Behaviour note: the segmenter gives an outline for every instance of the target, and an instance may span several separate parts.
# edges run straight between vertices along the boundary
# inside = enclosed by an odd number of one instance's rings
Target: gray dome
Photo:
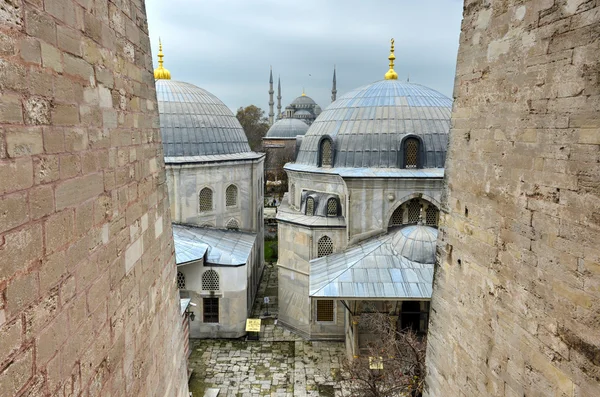
[[[303,110],[296,111],[294,114],[294,116],[308,116],[308,117],[312,116],[312,113],[310,111],[302,109]]]
[[[156,86],[161,132],[165,157],[196,156],[243,153],[251,151],[247,139],[242,127],[229,108],[214,95],[192,84],[171,80],[160,79],[155,82]]]
[[[401,228],[392,238],[392,246],[396,253],[414,262],[426,264],[434,264],[435,260],[436,246],[438,230],[432,227],[421,225],[412,225]]]
[[[294,138],[298,135],[304,135],[308,129],[308,125],[302,121],[297,119],[289,118],[285,118],[278,121],[271,126],[267,133],[265,137],[268,138]]]
[[[296,162],[302,164],[317,166],[319,143],[323,137],[328,136],[333,139],[334,152],[333,167],[351,167],[400,168],[400,148],[403,137],[414,135],[421,139],[424,147],[423,168],[443,168],[446,155],[452,100],[432,89],[416,84],[401,82],[397,80],[383,80],[353,90],[338,99],[327,107],[318,117],[305,135]]]
[[[311,106],[311,107],[316,105],[316,103],[313,99],[308,96],[304,95],[303,95],[296,98],[292,101],[291,106],[300,107],[307,107]]]

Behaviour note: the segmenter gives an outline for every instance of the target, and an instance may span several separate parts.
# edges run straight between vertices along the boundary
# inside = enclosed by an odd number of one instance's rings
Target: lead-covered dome
[[[304,108],[312,107],[316,106],[316,102],[311,98],[304,94],[294,99],[291,103],[291,105],[297,108],[299,108],[306,107]]]
[[[395,234],[392,239],[392,246],[396,253],[414,262],[429,264],[434,264],[435,260],[436,246],[438,230],[432,227],[418,224],[404,227]]]
[[[297,164],[319,166],[319,148],[324,138],[330,138],[333,146],[333,167],[402,168],[403,139],[412,136],[419,140],[421,144],[422,161],[419,165],[423,168],[443,168],[446,155],[452,100],[437,91],[421,85],[393,80],[382,80],[353,90],[342,96],[326,108],[313,123],[304,137],[297,158]]]
[[[279,120],[272,125],[268,131],[265,137],[268,138],[294,138],[298,135],[304,135],[309,128],[307,124],[302,121],[298,119],[290,118],[286,118]]]
[[[242,127],[237,119],[226,105],[215,96],[207,91],[192,84],[170,80],[156,80],[156,87],[160,120],[160,125],[165,157],[198,156],[242,153],[251,151],[247,139]]]

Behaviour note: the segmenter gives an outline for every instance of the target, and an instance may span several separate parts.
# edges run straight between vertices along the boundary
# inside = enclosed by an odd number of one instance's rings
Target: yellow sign
[[[246,324],[246,331],[249,332],[260,332],[261,326],[261,319],[247,319]]]
[[[372,369],[376,369],[380,370],[383,369],[383,362],[382,357],[369,357],[369,368]]]

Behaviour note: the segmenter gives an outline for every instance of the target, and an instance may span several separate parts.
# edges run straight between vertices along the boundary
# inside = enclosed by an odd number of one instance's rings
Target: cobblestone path
[[[263,317],[263,324],[259,341],[231,340],[191,340],[192,353],[189,360],[190,367],[193,371],[190,387],[194,397],[202,397],[206,388],[220,388],[219,396],[243,397],[266,396],[280,397],[311,396],[335,397],[340,396],[351,396],[337,383],[341,361],[344,356],[344,344],[340,342],[309,342],[295,335],[288,330],[276,324],[277,308],[277,270],[274,264],[267,264],[265,269],[253,310],[254,317]],[[263,304],[263,296],[270,296],[269,316],[264,316],[266,308]]]

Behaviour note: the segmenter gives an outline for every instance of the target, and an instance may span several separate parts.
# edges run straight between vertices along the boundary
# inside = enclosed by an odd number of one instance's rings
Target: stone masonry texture
[[[600,8],[599,0],[476,0],[465,1],[457,65],[451,135],[446,170],[446,189],[434,287],[427,357],[428,371],[426,396],[526,396],[589,397],[600,396]]]
[[[93,396],[112,397],[133,396],[188,397],[186,364],[174,262],[172,236],[145,9],[144,0],[0,0],[0,396]]]

